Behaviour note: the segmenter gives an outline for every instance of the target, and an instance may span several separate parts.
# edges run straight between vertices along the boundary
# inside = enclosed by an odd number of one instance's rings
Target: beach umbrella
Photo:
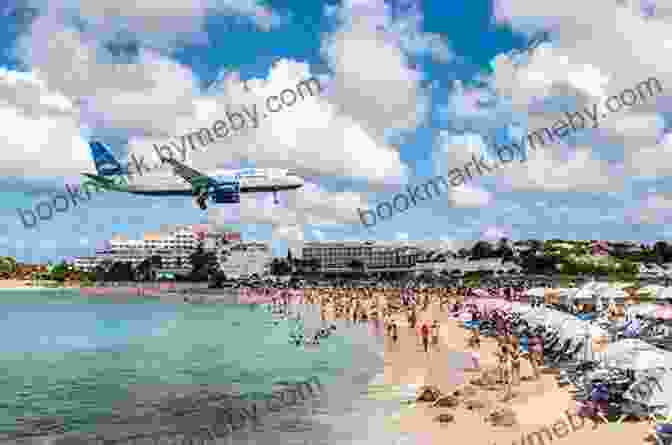
[[[474,289],[473,292],[477,297],[482,298],[490,298],[490,295],[488,291],[484,289],[480,288],[476,288],[478,289]]]
[[[664,287],[659,285],[648,285],[638,290],[638,294],[649,297],[653,297],[658,298],[658,295],[663,291]]]
[[[603,360],[608,366],[623,369],[629,369],[637,371],[644,371],[659,368],[663,368],[668,369],[672,368],[672,353],[656,347],[638,339],[625,339],[609,345],[603,353]]]
[[[544,288],[531,288],[526,291],[527,296],[532,296],[542,298],[545,296],[546,289]]]
[[[626,311],[628,318],[632,318],[637,315],[641,315],[642,316],[651,318],[655,318],[655,315],[658,310],[659,306],[655,304],[651,303],[645,303],[641,304],[635,304],[629,307]]]
[[[672,288],[668,287],[663,287],[656,297],[658,299],[672,299]]]
[[[664,305],[666,306],[662,306],[658,307],[655,313],[655,318],[664,320],[668,320],[672,319],[672,305]]]

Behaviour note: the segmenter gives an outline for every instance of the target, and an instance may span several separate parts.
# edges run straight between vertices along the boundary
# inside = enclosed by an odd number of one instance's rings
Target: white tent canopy
[[[626,311],[628,318],[634,318],[634,316],[639,315],[645,317],[649,317],[653,318],[655,316],[656,312],[659,308],[659,306],[655,304],[651,303],[645,303],[643,304],[638,304],[630,306]]]
[[[534,288],[528,289],[525,293],[529,296],[538,297],[542,298],[545,294],[545,288],[537,287],[538,288]]]
[[[598,282],[593,281],[586,284],[568,297],[569,300],[603,302],[610,302],[623,301],[629,296],[622,289],[631,286],[627,283],[616,283],[614,284]]]
[[[604,363],[610,367],[634,370],[636,374],[636,381],[623,396],[627,399],[654,408],[660,414],[667,413],[672,406],[672,352],[661,349],[637,339],[626,339],[609,345],[602,356]]]
[[[639,290],[639,293],[645,295],[653,297],[658,298],[658,295],[662,292],[665,287],[658,285],[652,284],[644,287]]]
[[[668,287],[664,287],[661,291],[656,297],[658,299],[672,299],[672,288]]]
[[[603,353],[602,359],[607,366],[624,369],[631,369],[637,371],[644,371],[659,368],[672,370],[672,352],[661,349],[638,339],[625,339],[609,345]]]
[[[606,335],[606,331],[599,327],[587,321],[581,320],[573,315],[563,312],[551,309],[543,308],[535,308],[522,314],[521,318],[525,320],[530,324],[534,326],[542,325],[548,329],[557,330],[560,336],[564,338],[582,338],[586,336],[593,337],[600,337]]]

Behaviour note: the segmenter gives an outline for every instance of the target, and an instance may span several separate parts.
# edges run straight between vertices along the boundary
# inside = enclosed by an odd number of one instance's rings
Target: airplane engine
[[[221,185],[216,189],[210,193],[210,198],[213,202],[223,204],[227,204],[231,203],[236,204],[240,203],[240,193],[239,182]]]

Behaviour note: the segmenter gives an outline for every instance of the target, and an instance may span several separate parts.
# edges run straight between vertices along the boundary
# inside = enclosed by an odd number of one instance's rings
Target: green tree
[[[188,257],[192,267],[192,270],[190,276],[192,280],[199,281],[204,281],[208,279],[209,275],[214,273],[217,269],[217,259],[214,252],[205,252],[202,241],[199,241],[196,250]]]
[[[274,275],[289,275],[291,272],[291,266],[283,259],[275,258],[270,262],[271,274]]]
[[[480,259],[484,259],[491,258],[495,256],[495,250],[489,242],[485,241],[479,241],[471,248],[471,257],[476,260]]]
[[[11,257],[0,257],[0,274],[10,276],[15,273],[16,269],[16,265],[15,260]]]
[[[50,268],[49,275],[50,279],[62,283],[65,281],[66,274],[68,266],[65,262],[56,265]]]

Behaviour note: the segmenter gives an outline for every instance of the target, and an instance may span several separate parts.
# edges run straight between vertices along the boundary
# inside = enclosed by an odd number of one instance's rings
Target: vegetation
[[[200,241],[195,251],[190,255],[189,260],[192,267],[192,270],[188,278],[193,281],[208,281],[209,277],[217,272],[217,259],[214,252],[205,252],[202,241]]]

